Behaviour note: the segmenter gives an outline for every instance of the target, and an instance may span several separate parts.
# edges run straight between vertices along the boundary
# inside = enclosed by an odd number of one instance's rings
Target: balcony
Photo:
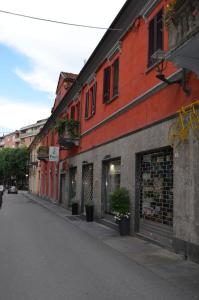
[[[45,162],[46,161],[49,159],[49,148],[46,146],[40,146],[37,151],[37,159]]]
[[[170,51],[167,58],[169,61],[173,61],[178,67],[185,68],[194,72],[199,76],[199,0],[177,0],[172,10],[168,13],[166,13],[166,20],[168,28],[169,40],[169,49]]]
[[[79,123],[78,121],[70,120],[60,120],[60,122],[57,129],[59,138],[58,141],[61,147],[62,146],[68,150],[72,149],[74,147],[78,147],[79,145]]]

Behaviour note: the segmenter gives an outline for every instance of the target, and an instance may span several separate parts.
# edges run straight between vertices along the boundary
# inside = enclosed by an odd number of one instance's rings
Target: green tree
[[[15,181],[17,185],[22,184],[25,182],[26,175],[28,172],[28,163],[29,153],[27,148],[26,147],[22,147],[20,148],[4,148],[0,150],[0,181],[4,184],[9,183],[7,184],[11,184],[14,180]]]

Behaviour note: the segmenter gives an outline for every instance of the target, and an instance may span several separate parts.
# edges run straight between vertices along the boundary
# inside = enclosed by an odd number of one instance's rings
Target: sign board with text
[[[50,146],[49,149],[49,161],[54,162],[58,162],[59,160],[59,147]]]

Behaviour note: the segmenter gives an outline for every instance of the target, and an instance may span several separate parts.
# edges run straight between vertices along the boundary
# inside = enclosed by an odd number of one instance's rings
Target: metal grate
[[[160,224],[164,224],[169,226],[173,226],[173,153],[171,147],[163,150],[147,154],[142,155],[141,160],[140,185],[140,218],[144,220],[149,220]]]
[[[86,201],[92,201],[93,199],[93,164],[88,164],[84,166],[83,167],[83,194],[84,204],[85,202]]]
[[[76,184],[77,168],[75,167],[69,169],[69,201],[68,206],[71,207],[72,201],[72,200],[76,198]]]

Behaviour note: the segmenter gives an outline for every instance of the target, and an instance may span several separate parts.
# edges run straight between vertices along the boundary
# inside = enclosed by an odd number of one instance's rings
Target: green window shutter
[[[91,89],[92,99],[92,106],[91,111],[92,115],[94,115],[96,111],[96,103],[97,89],[97,82],[95,82],[95,83]]]
[[[104,71],[104,77],[103,92],[103,103],[105,103],[109,101],[110,99],[110,81],[111,71],[111,67],[107,67]]]
[[[85,118],[88,118],[89,114],[89,90],[86,94],[85,105]]]
[[[113,97],[117,95],[118,95],[119,89],[119,59],[116,59],[114,63],[113,64]]]

